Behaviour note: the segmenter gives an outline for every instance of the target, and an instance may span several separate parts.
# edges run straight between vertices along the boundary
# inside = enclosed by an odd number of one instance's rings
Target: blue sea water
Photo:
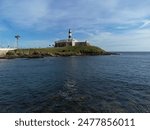
[[[140,53],[120,53],[120,55],[102,56],[94,56],[60,57],[50,57],[35,59],[13,59],[9,60],[5,59],[0,59],[0,112],[44,112],[111,112],[150,112],[150,53],[142,52]]]

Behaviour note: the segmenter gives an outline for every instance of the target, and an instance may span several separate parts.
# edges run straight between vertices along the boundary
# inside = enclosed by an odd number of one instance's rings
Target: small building
[[[55,41],[55,47],[59,47],[72,46],[90,46],[90,44],[86,41],[79,41],[73,38],[72,37],[72,32],[69,28],[68,35],[68,39],[61,40],[57,41]]]

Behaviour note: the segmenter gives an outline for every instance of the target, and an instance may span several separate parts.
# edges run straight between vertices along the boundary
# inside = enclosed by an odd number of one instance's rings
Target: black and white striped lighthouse
[[[68,39],[72,39],[72,32],[70,28],[68,34]]]

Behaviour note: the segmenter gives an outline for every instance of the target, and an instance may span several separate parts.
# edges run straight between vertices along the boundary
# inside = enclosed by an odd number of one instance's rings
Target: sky
[[[150,0],[0,0],[0,47],[8,47],[6,46],[15,47],[16,45],[16,39],[13,37],[17,34],[21,36],[19,43],[19,47],[23,48],[42,47],[47,47],[53,44],[55,40],[63,39],[67,38],[67,32],[70,27],[73,33],[73,38],[83,41],[87,40],[94,45],[102,48],[108,51],[150,51]]]

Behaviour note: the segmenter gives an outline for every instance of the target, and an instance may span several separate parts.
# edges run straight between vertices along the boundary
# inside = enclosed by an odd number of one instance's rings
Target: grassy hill
[[[9,51],[6,55],[6,58],[35,58],[49,56],[74,56],[91,55],[109,55],[112,53],[107,52],[102,49],[98,47],[92,46],[77,46],[71,47],[73,46],[67,46],[69,47],[65,47],[49,48],[40,48],[24,49],[18,49],[13,51]]]

